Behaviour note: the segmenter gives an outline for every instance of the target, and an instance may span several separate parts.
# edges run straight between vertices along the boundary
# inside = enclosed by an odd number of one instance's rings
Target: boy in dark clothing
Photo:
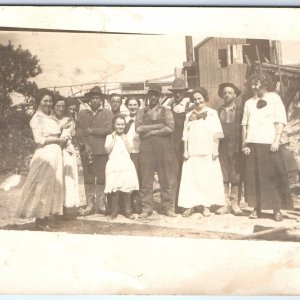
[[[243,213],[239,206],[238,201],[240,185],[241,161],[240,147],[241,141],[241,130],[242,108],[240,101],[237,99],[241,92],[233,83],[222,83],[219,87],[218,96],[224,100],[224,104],[220,107],[218,111],[224,134],[224,138],[220,140],[219,151],[219,157],[223,176],[225,193],[227,206],[225,208],[226,212],[231,212],[235,215],[242,215]]]

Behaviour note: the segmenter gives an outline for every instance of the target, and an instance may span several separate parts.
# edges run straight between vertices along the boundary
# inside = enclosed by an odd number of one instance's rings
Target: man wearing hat
[[[105,168],[108,157],[104,147],[106,136],[112,132],[112,120],[113,116],[112,112],[104,107],[104,96],[100,87],[95,86],[85,95],[88,105],[80,111],[78,115],[76,134],[77,139],[81,147],[81,158],[83,167],[87,204],[87,208],[80,214],[85,215],[92,214],[94,211],[104,213],[105,209],[105,197],[104,193],[105,177]]]
[[[241,92],[233,83],[223,83],[219,85],[218,93],[219,97],[223,99],[224,103],[218,110],[220,120],[223,128],[224,138],[220,140],[219,149],[219,157],[223,176],[225,193],[227,206],[223,208],[223,213],[227,213],[231,212],[236,215],[242,215],[243,213],[238,205],[240,184],[241,162],[240,148],[241,140],[241,131],[242,109],[241,101],[237,98],[240,96]]]
[[[186,113],[190,111],[193,105],[190,101],[190,97],[186,97],[187,88],[184,80],[180,78],[176,78],[173,82],[170,90],[173,95],[173,100],[170,106],[171,110],[173,114],[175,125],[175,129],[173,135],[173,140],[176,153],[176,157],[178,162],[182,163],[183,159],[183,148],[182,137],[184,124]]]
[[[182,138],[185,118],[187,113],[193,109],[193,105],[190,101],[190,97],[186,97],[187,88],[184,80],[180,78],[176,78],[173,82],[170,90],[173,95],[172,103],[170,107],[174,118],[175,128],[172,137],[173,146],[175,150],[177,165],[178,163],[178,175],[177,182],[178,184],[176,192],[176,198],[177,200],[179,190],[179,186],[181,178],[181,172],[183,161],[183,143]],[[177,209],[177,202],[176,207]]]
[[[148,91],[149,107],[138,111],[136,118],[136,131],[140,136],[140,154],[139,158],[141,182],[140,192],[142,207],[142,212],[139,218],[147,218],[153,213],[153,179],[156,171],[158,175],[161,189],[161,201],[163,213],[169,217],[176,217],[174,211],[177,174],[177,167],[174,149],[171,136],[174,130],[174,119],[171,111],[167,108],[160,106],[159,102],[161,95],[161,86],[153,85]]]

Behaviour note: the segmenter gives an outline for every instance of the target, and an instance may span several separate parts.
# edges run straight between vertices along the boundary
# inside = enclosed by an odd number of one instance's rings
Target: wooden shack
[[[281,63],[281,50],[280,43],[268,40],[258,39],[224,38],[208,37],[194,47],[194,54],[195,58],[194,63],[184,64],[186,67],[185,74],[196,74],[196,84],[194,80],[195,76],[192,76],[191,79],[187,78],[187,82],[190,88],[189,82],[193,82],[192,85],[205,87],[208,91],[210,99],[209,106],[216,108],[222,104],[222,100],[218,97],[217,93],[219,84],[225,82],[229,82],[233,83],[240,88],[243,93],[249,66],[250,66],[256,61],[271,63],[276,63],[275,55],[273,50],[276,46],[279,59],[279,63]]]

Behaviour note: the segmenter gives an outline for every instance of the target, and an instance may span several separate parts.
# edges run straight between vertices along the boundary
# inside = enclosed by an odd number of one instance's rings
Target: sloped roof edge
[[[213,38],[214,37],[208,37],[206,38],[196,45],[194,48],[197,48],[203,45],[209,41],[209,40]]]

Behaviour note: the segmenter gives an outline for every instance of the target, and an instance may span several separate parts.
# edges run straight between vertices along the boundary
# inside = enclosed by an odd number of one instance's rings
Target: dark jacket
[[[230,142],[232,145],[233,143],[232,148],[236,153],[240,152],[241,148],[241,142],[242,130],[241,123],[243,115],[243,109],[244,105],[240,99],[236,99],[235,102],[235,113],[234,124],[231,125],[233,126],[227,126],[228,124],[222,122],[221,118],[220,117],[221,112],[224,105],[223,105],[217,110],[223,130],[224,136],[224,142],[226,139],[231,141]],[[222,143],[222,139],[221,138],[220,143]],[[232,132],[228,132],[229,129]]]
[[[105,141],[107,135],[112,133],[112,121],[113,115],[111,111],[107,109],[103,108],[98,111],[94,117],[92,110],[88,109],[81,110],[78,115],[76,130],[76,139],[80,145],[89,145],[92,150],[92,154],[107,154],[104,147]],[[86,131],[87,128],[91,128],[93,131],[92,135]]]

